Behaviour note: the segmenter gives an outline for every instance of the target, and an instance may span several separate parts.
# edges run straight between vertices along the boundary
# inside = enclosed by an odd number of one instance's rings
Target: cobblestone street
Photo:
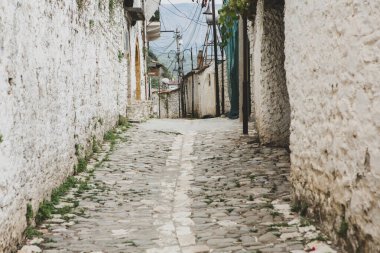
[[[241,136],[240,122],[226,119],[210,119],[206,120],[151,120],[145,123],[134,125],[126,131],[121,133],[113,151],[109,151],[109,144],[104,144],[101,152],[96,153],[89,163],[87,171],[75,177],[89,180],[85,187],[72,188],[61,200],[60,207],[74,206],[72,214],[55,214],[53,218],[45,221],[38,229],[43,235],[28,241],[22,252],[34,249],[37,253],[39,248],[46,252],[134,252],[161,253],[242,252],[336,252],[325,237],[307,220],[291,211],[291,186],[288,181],[289,171],[289,155],[286,149],[263,147],[259,145],[254,131],[248,136]]]

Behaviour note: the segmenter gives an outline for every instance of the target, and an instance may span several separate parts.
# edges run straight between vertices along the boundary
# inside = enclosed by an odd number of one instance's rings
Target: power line
[[[195,34],[198,29],[197,36],[192,36],[192,37],[189,42],[188,42],[184,48],[187,49],[192,42],[196,39],[198,35],[200,30],[200,26],[196,25],[195,25],[192,30],[191,34]],[[200,11],[198,15],[197,20],[199,21],[201,15],[201,11]],[[201,10],[203,9],[199,9]]]
[[[159,6],[165,9],[175,15],[179,17],[184,18],[190,20],[192,19],[190,18],[181,12],[181,14],[182,14],[185,16],[179,15],[168,8],[163,6],[164,5]],[[205,24],[199,23],[201,25],[206,26]],[[154,1],[156,0],[152,0]]]
[[[183,29],[183,33],[186,32],[194,21],[195,16],[196,16],[199,5],[200,4],[197,4],[196,9],[193,15],[192,19],[189,23],[187,27],[186,27],[184,31]],[[201,7],[200,12],[202,9]]]

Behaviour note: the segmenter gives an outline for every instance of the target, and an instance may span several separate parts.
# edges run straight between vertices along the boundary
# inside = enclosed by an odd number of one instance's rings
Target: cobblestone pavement
[[[28,241],[20,252],[38,252],[40,248],[45,252],[134,252],[161,253],[242,252],[334,252],[317,229],[306,220],[291,212],[290,207],[290,185],[287,179],[289,172],[289,154],[285,149],[261,147],[254,132],[248,136],[241,136],[240,123],[226,119],[209,119],[207,120],[154,120],[134,126],[122,134],[113,152],[107,152],[107,145],[90,161],[89,172],[79,175],[89,180],[85,190],[73,189],[62,199],[60,205],[70,205],[74,201],[79,201],[71,213],[63,216],[59,214],[46,221],[39,229],[43,234],[43,239],[36,238]]]

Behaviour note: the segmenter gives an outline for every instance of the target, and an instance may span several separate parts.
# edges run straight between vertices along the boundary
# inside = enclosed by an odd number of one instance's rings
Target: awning
[[[152,22],[147,25],[147,37],[148,41],[153,41],[159,38],[160,36],[160,31],[161,29],[160,22]]]

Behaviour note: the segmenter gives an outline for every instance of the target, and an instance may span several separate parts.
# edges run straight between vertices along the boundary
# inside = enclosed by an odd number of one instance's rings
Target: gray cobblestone
[[[254,130],[247,136],[241,136],[239,122],[225,119],[191,120],[154,120],[135,126],[123,133],[113,152],[107,154],[107,150],[95,155],[101,157],[109,157],[99,167],[96,156],[89,166],[97,167],[88,181],[89,189],[78,195],[75,188],[63,198],[60,205],[71,205],[69,199],[74,198],[80,202],[69,216],[55,216],[40,227],[45,240],[37,245],[46,252],[162,252],[167,253],[176,252],[191,253],[214,252],[303,252],[308,243],[317,237],[321,239],[319,230],[313,226],[301,227],[300,217],[290,211],[290,185],[287,179],[289,172],[289,153],[284,149],[259,146]],[[324,242],[317,246],[325,249],[323,252],[335,252]],[[31,241],[24,247],[30,247]],[[85,172],[82,177],[88,176]]]

